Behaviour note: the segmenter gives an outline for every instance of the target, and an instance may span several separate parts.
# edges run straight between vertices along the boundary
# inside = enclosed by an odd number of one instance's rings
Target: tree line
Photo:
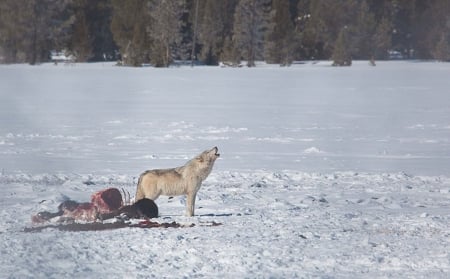
[[[389,51],[395,50],[401,57],[413,59],[435,59],[445,61],[450,60],[450,0],[204,0],[0,0],[0,63],[25,63],[36,64],[48,61],[51,50],[66,50],[73,54],[79,62],[91,61],[120,60],[124,65],[135,66],[149,64],[159,67],[166,67],[176,60],[186,60],[215,66],[220,62],[236,65],[245,60],[248,66],[254,66],[257,60],[288,66],[294,60],[323,60],[332,59],[336,65],[350,65],[353,59],[389,59]]]

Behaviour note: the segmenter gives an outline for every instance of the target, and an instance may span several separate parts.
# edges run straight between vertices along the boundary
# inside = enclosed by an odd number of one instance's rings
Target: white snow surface
[[[331,62],[302,63],[287,67],[260,64],[258,68],[178,67],[165,69],[116,67],[109,63],[41,66],[15,65],[0,66],[0,278],[406,278],[448,278],[450,271],[450,107],[449,81],[450,64],[414,61],[378,62],[375,68],[367,62],[356,62],[349,68],[330,67]],[[177,222],[187,226],[180,228],[126,228],[103,231],[70,232],[47,228],[40,232],[24,232],[25,227],[32,227],[31,216],[40,211],[56,211],[58,204],[67,198],[88,202],[92,193],[107,187],[122,188],[134,195],[137,179],[144,170],[179,166],[200,152],[218,145],[221,156],[199,192],[194,217],[184,217],[185,197],[162,197],[156,200],[160,213],[159,222]],[[207,226],[213,221],[222,225]]]

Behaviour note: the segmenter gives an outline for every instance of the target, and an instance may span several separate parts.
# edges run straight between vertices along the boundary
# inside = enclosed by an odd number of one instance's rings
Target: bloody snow
[[[286,68],[259,64],[257,68],[183,67],[165,69],[116,67],[111,64],[79,64],[68,66],[45,64],[40,66],[14,65],[0,66],[0,278],[126,278],[130,277],[287,278],[447,277],[450,271],[450,96],[448,92],[450,64],[429,62],[402,61],[398,62],[380,62],[373,68],[366,62],[356,62],[349,68],[334,68],[327,62],[298,64]],[[133,196],[139,174],[148,169],[178,167],[200,152],[215,145],[219,147],[221,156],[198,193],[194,217],[184,217],[185,197],[160,197],[157,201],[160,217],[151,219],[150,224],[169,224],[164,227],[139,227],[140,220],[130,220],[131,227],[115,228],[114,220],[104,221],[105,230],[60,230],[54,227],[34,227],[30,217],[41,211],[55,212],[61,202],[69,199],[87,203],[94,192],[111,187],[122,188]]]

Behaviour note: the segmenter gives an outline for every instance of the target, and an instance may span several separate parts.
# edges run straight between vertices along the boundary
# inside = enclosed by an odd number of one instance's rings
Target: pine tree
[[[347,28],[343,28],[340,32],[336,41],[332,57],[333,62],[333,66],[351,66],[352,62],[351,54],[350,53],[350,47],[347,32],[348,32]]]
[[[173,52],[181,43],[183,37],[181,32],[183,25],[181,18],[185,10],[185,0],[152,0],[150,7],[150,12],[151,24],[147,30],[152,42],[151,62],[158,67],[168,67],[173,60]]]
[[[91,57],[92,53],[92,39],[90,35],[89,24],[86,17],[87,0],[74,0],[74,7],[75,21],[73,25],[70,47],[71,50],[74,54],[78,62],[85,62]]]
[[[402,51],[405,56],[409,56],[409,51],[412,46],[413,45],[411,41],[413,32],[413,26],[415,10],[415,6],[420,1],[402,0],[396,0],[394,1],[385,1],[385,7],[384,16],[390,20],[392,28],[391,40],[393,49]]]
[[[204,7],[198,27],[198,34],[199,42],[202,46],[200,55],[200,59],[204,61],[208,65],[218,64],[218,52],[217,48],[220,43],[221,39],[221,27],[223,26],[222,19],[222,14],[220,4],[224,3],[223,1],[205,0],[204,3]]]
[[[142,66],[142,65],[150,62],[151,58],[150,59],[149,42],[150,38],[148,38],[146,25],[143,21],[139,24],[135,24],[133,29],[132,36],[131,40],[128,46],[128,51],[127,51],[129,58],[129,62],[132,66],[137,67]],[[146,18],[145,15],[142,15],[142,19]]]
[[[366,0],[363,0],[358,7],[358,12],[356,17],[355,22],[352,26],[350,31],[352,39],[351,44],[351,51],[355,59],[368,59],[374,56],[373,41],[373,35],[375,31],[376,25],[374,14],[371,12]]]
[[[388,54],[388,50],[391,48],[392,42],[392,26],[390,22],[387,18],[383,17],[381,21],[378,25],[377,28],[373,37],[375,49],[375,58],[380,59],[386,59]]]
[[[295,38],[296,42],[297,59],[312,59],[316,56],[315,51],[314,45],[315,39],[315,35],[311,28],[307,28],[309,22],[311,18],[310,9],[310,0],[300,0],[297,4],[296,10],[295,27]]]
[[[149,61],[149,38],[146,31],[146,27],[149,21],[148,12],[148,2],[143,0],[129,0],[125,1],[119,0],[112,0],[113,15],[111,23],[111,29],[115,43],[117,44],[120,50],[123,65],[134,66],[139,66]]]
[[[238,66],[240,63],[240,55],[231,38],[227,37],[224,44],[220,57],[221,61],[226,65],[228,65],[234,67]]]
[[[267,4],[267,0],[240,0],[236,8],[234,16],[233,38],[232,39],[235,47],[240,50],[242,56],[247,62],[247,67],[254,67],[256,58],[262,58],[263,52],[264,33],[266,29],[266,15],[265,8]]]
[[[415,24],[415,31],[414,35],[417,54],[418,55],[424,58],[436,58],[436,44],[443,41],[442,34],[450,34],[450,0],[433,0],[431,1],[426,1],[421,8],[423,11],[420,15],[416,16],[417,20],[417,24]]]
[[[200,18],[198,26],[198,42],[201,46],[200,59],[208,65],[217,65],[221,51],[224,45],[225,38],[229,35],[226,29],[226,22],[231,20],[230,13],[225,12],[230,8],[230,1],[203,0],[203,7],[199,15]]]
[[[74,16],[63,12],[68,6],[71,0],[64,0],[60,1],[56,0],[36,0],[32,1],[29,1],[26,11],[29,18],[27,29],[27,37],[30,40],[25,39],[28,47],[28,56],[27,60],[32,66],[48,59],[49,53],[52,48],[61,49],[65,47],[69,38],[69,32],[74,20]]]
[[[110,0],[106,0],[86,1],[87,4],[83,11],[85,13],[86,23],[88,30],[88,35],[90,43],[91,55],[89,61],[104,61],[106,60],[111,61],[117,59],[116,55],[117,47],[114,42],[110,26],[111,26],[112,8]]]
[[[70,0],[4,0],[0,2],[0,49],[4,54],[6,63],[27,62],[33,65],[48,61],[50,51],[54,49],[58,50],[66,47],[69,38],[73,16],[67,8]]]
[[[27,17],[25,13],[25,8],[30,3],[26,0],[5,0],[0,2],[0,56],[4,57],[2,63],[12,63],[25,62],[25,57],[26,51],[25,47],[27,32],[26,24],[27,20]]]
[[[342,0],[338,1],[320,0],[311,0],[309,8],[309,17],[305,23],[305,28],[303,31],[303,43],[310,49],[312,49],[311,53],[313,54],[315,59],[328,59],[332,54],[337,37],[341,30],[344,26],[351,27],[356,17],[357,7],[357,0]]]
[[[449,61],[450,59],[450,44],[446,34],[442,34],[440,39],[435,48],[433,52],[433,55],[435,59],[442,62]]]
[[[240,59],[238,51],[234,44],[232,40],[233,34],[234,20],[234,16],[237,5],[240,0],[228,0],[219,2],[223,2],[222,11],[223,16],[222,20],[223,24],[222,29],[223,34],[221,34],[223,39],[221,43],[218,48],[219,52],[219,58],[223,61],[234,61],[234,63],[238,64],[240,63]],[[224,60],[224,57],[228,58]]]
[[[265,50],[265,59],[267,63],[275,63],[283,65],[288,65],[292,63],[293,56],[294,38],[293,26],[291,19],[289,2],[285,0],[272,0],[272,6],[269,17],[268,29],[266,33]]]

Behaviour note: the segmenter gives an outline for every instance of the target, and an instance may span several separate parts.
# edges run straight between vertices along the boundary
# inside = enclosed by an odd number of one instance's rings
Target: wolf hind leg
[[[145,196],[143,189],[142,191],[142,186],[138,184],[136,192],[134,201],[136,202],[146,197]]]

